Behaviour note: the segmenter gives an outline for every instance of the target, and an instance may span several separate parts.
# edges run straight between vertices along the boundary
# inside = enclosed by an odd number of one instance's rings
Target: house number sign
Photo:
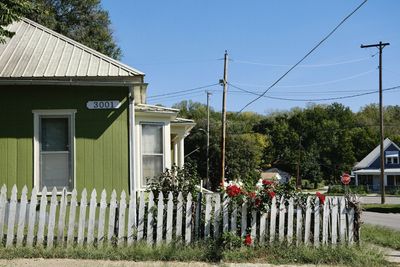
[[[108,100],[106,101],[88,101],[86,105],[88,109],[117,109],[119,108],[121,104],[119,101],[115,100]]]

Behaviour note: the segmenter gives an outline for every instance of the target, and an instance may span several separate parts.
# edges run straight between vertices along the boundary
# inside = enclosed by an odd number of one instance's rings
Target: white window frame
[[[143,172],[143,156],[146,155],[162,155],[162,162],[163,164],[162,171],[164,171],[166,166],[165,157],[166,150],[165,147],[165,123],[163,122],[145,121],[141,121],[140,124],[140,174],[140,188],[144,189],[144,188],[148,187],[142,182],[144,181]],[[162,154],[144,154],[143,151],[143,137],[142,126],[144,125],[149,125],[162,126],[162,147],[163,151]]]
[[[34,171],[34,187],[39,188],[40,182],[40,120],[41,116],[52,116],[69,117],[70,121],[70,134],[71,158],[71,167],[73,179],[73,188],[67,188],[67,191],[70,192],[76,187],[76,157],[75,153],[76,149],[75,130],[75,115],[77,111],[74,109],[53,109],[51,110],[32,110],[34,118],[34,154],[34,165],[33,163]],[[48,188],[48,192],[51,193],[52,188]],[[58,191],[59,194],[63,192]]]

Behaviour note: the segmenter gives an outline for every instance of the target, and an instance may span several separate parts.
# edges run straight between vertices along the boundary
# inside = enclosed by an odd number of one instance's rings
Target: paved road
[[[364,204],[380,204],[381,202],[381,197],[379,196],[364,196],[360,197],[360,202]],[[386,196],[385,199],[385,203],[388,204],[400,204],[400,197],[388,196]]]
[[[383,226],[391,228],[400,231],[400,214],[386,213],[366,212],[362,212],[361,218],[364,223]]]

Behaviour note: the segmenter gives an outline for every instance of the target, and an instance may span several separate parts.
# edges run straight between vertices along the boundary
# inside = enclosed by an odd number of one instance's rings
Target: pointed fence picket
[[[145,238],[149,245],[173,242],[173,238],[181,240],[187,244],[202,238],[219,237],[224,231],[244,237],[249,234],[255,243],[262,245],[266,242],[285,241],[292,243],[295,234],[296,244],[312,244],[316,246],[331,244],[352,244],[358,241],[358,225],[353,221],[359,216],[352,204],[350,206],[345,198],[330,197],[323,201],[318,198],[309,196],[305,204],[294,198],[287,199],[274,197],[265,213],[248,207],[246,202],[239,204],[223,196],[221,204],[221,194],[204,194],[193,199],[191,194],[184,195],[180,191],[175,203],[173,193],[168,191],[168,198],[161,191],[156,198],[153,193],[140,192],[138,196],[139,205],[136,205],[136,193],[128,197],[123,190],[119,196],[114,189],[108,203],[107,192],[103,189],[99,203],[97,199],[97,191],[93,189],[88,200],[87,190],[83,189],[80,195],[80,201],[77,200],[78,192],[74,189],[69,196],[65,189],[59,192],[54,187],[49,195],[45,186],[40,193],[35,187],[29,193],[27,187],[23,188],[19,196],[17,186],[12,187],[9,201],[7,197],[7,189],[4,185],[0,191],[0,234],[4,234],[5,247],[18,246],[64,246],[64,240],[68,247],[78,245],[96,246],[111,245],[124,246],[133,244]]]

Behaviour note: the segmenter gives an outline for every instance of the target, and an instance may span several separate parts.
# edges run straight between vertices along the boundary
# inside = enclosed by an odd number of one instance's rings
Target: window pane
[[[159,175],[163,170],[163,156],[159,155],[144,155],[143,158],[143,186],[147,185],[148,184],[148,180],[153,178]]]
[[[161,125],[143,124],[142,127],[142,153],[147,154],[162,154],[163,152],[163,126]]]
[[[52,191],[53,186],[60,190],[64,187],[69,188],[70,166],[69,162],[69,158],[70,152],[65,152],[63,153],[42,153],[41,158],[41,187],[45,186]]]
[[[42,151],[69,151],[68,118],[41,118],[41,147]]]

